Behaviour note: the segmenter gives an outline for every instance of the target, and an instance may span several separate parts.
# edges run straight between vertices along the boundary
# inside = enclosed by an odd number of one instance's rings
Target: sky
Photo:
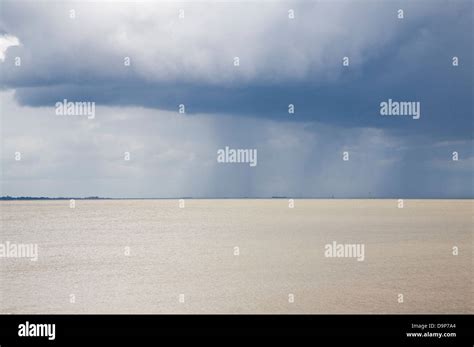
[[[262,1],[135,2],[13,1],[0,2],[1,195],[14,196],[160,198],[200,197],[286,197],[385,198],[473,198],[473,2],[469,0],[351,1]],[[234,149],[256,149],[259,164],[217,162],[217,151],[226,147]],[[420,103],[420,119],[405,115],[381,116],[380,104],[389,100]],[[57,115],[55,104],[64,100],[95,103],[94,119],[83,115]],[[294,114],[287,112],[290,104],[294,105]],[[184,105],[186,113],[179,113],[179,105]],[[344,56],[349,58],[349,65],[343,65]]]

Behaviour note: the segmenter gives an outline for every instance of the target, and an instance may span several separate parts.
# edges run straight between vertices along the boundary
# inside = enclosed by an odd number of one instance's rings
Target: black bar
[[[311,337],[313,341],[332,340],[336,342],[351,342],[355,343],[376,342],[386,345],[438,345],[473,346],[474,339],[473,330],[473,315],[0,315],[0,346],[5,347],[21,345],[72,345],[72,343],[90,344],[99,341],[128,341],[141,342],[154,341],[159,342],[161,337],[190,338],[200,338],[243,337],[247,339],[260,338],[279,340],[287,338],[296,339]],[[27,322],[37,324],[55,324],[55,340],[49,340],[47,336],[39,337],[18,337],[19,325]],[[408,337],[406,333],[439,334],[456,334],[456,336],[444,336],[440,337],[428,336]]]

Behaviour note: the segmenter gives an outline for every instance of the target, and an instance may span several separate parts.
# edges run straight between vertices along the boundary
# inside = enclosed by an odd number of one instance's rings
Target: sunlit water
[[[472,289],[472,236],[473,200],[405,200],[403,209],[397,208],[397,200],[296,200],[292,210],[285,199],[268,200],[185,200],[185,208],[179,208],[178,200],[114,200],[76,201],[76,208],[71,209],[68,201],[21,201],[0,203],[1,219],[0,242],[38,243],[39,253],[37,262],[24,258],[0,258],[0,313],[371,313],[462,313],[473,312]],[[324,246],[334,241],[341,243],[361,243],[365,245],[365,260],[359,262],[354,258],[325,258]],[[459,247],[459,255],[453,255],[453,246]],[[289,294],[294,294],[294,302],[289,302]],[[399,294],[403,294],[403,303],[398,302]],[[184,303],[180,301],[180,294],[184,294]]]

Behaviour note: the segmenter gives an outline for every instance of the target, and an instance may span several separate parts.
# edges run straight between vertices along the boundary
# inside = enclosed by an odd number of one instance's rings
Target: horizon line
[[[474,197],[405,197],[401,196],[395,197],[389,197],[385,196],[377,197],[358,196],[348,197],[322,196],[318,197],[286,196],[251,197],[170,197],[101,197],[97,196],[79,197],[46,197],[42,196],[38,197],[30,196],[10,196],[1,196],[0,201],[27,200],[105,200],[182,200],[190,199],[199,200],[242,200],[246,199],[251,200],[256,199],[276,200],[281,199],[318,200],[395,200],[399,199],[414,200],[472,200]]]

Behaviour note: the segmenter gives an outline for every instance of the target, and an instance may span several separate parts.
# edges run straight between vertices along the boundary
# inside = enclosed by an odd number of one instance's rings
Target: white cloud
[[[0,59],[2,62],[5,61],[5,55],[8,48],[12,46],[19,46],[20,42],[17,37],[16,37],[12,35],[0,35]]]

